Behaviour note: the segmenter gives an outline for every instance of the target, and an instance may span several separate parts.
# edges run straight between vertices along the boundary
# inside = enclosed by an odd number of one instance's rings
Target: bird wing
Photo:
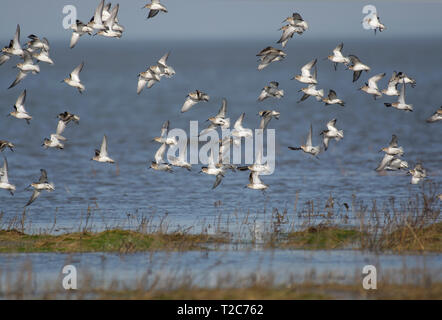
[[[378,74],[368,79],[368,83],[369,87],[377,89],[377,82],[385,76],[385,73],[380,73],[382,74]]]
[[[108,27],[109,29],[113,29],[118,12],[119,8],[119,4],[115,5],[110,14],[110,17],[105,21],[104,25]]]
[[[311,148],[312,144],[312,125],[311,123],[310,128],[307,138],[306,142],[306,146],[310,146]]]
[[[2,54],[4,55],[0,56],[0,65],[4,64],[4,63],[10,59],[10,56],[6,54]]]
[[[8,178],[8,165],[6,157],[4,159],[4,163],[3,167],[0,171],[0,182],[8,184],[9,183]]]
[[[80,34],[74,31],[73,30],[70,42],[70,48],[72,48],[76,45],[79,40],[80,36]]]
[[[17,50],[21,49],[20,40],[20,27],[18,23],[17,26],[16,31],[14,36],[12,45],[13,49]]]
[[[159,61],[158,59],[158,64],[166,68],[167,66],[167,60],[170,53],[171,52],[167,52],[167,53],[163,55],[160,59]]]
[[[94,13],[94,15],[93,19],[96,24],[102,24],[102,16],[104,5],[104,0],[101,0],[101,1],[97,7]]]
[[[329,121],[326,126],[327,126],[328,130],[332,130],[336,129],[335,126],[337,119],[333,119]]]
[[[27,50],[25,49],[23,52],[24,64],[33,64],[32,57],[31,53]]]
[[[22,71],[18,71],[20,72],[18,73],[16,79],[14,81],[8,88],[9,89],[15,86],[24,79],[27,75],[27,73]]]
[[[243,118],[244,120],[245,113],[242,113],[240,117],[238,118],[234,124],[234,129],[240,130],[243,129],[242,124]]]
[[[39,179],[39,183],[48,183],[47,173],[45,169],[40,169],[41,174]]]
[[[155,157],[155,162],[158,164],[164,163],[164,158],[163,160],[164,154],[165,152],[167,147],[166,143],[163,143],[160,147],[155,154],[154,159]]]
[[[334,90],[330,89],[329,91],[328,98],[329,100],[333,100],[337,98],[336,92]]]
[[[389,147],[398,147],[398,140],[396,135],[394,134],[393,133],[392,138],[389,144]]]
[[[140,94],[144,87],[147,83],[148,81],[144,78],[140,76],[139,75],[137,86],[137,94]]]
[[[103,137],[103,138],[100,150],[100,156],[104,156],[102,157],[108,156],[107,145],[107,138],[105,134]]]
[[[394,156],[387,154],[385,154],[381,162],[375,170],[377,171],[381,171],[385,169],[384,168],[390,164],[394,157]]]
[[[25,102],[26,98],[26,88],[20,95],[17,99],[15,106],[18,112],[25,113],[26,111],[24,107]]]
[[[401,88],[400,95],[398,99],[398,102],[401,104],[405,104],[405,83],[403,83]]]
[[[223,98],[222,103],[222,105],[219,110],[217,115],[215,116],[217,117],[224,118],[226,117],[227,101],[225,98]]]
[[[343,56],[342,53],[343,43],[340,43],[333,51],[334,56],[338,57],[342,57]]]
[[[62,133],[63,133],[64,129],[65,131],[66,126],[65,122],[63,120],[59,120],[58,123],[56,130],[56,134],[57,138],[60,138]]]
[[[80,82],[79,74],[82,70],[84,65],[84,62],[83,62],[75,68],[71,73],[70,76],[73,81]]]
[[[279,83],[275,81],[271,81],[269,84],[270,87],[277,89],[279,85]]]
[[[317,59],[314,59],[302,67],[301,70],[302,76],[306,77],[310,77],[311,75],[311,73],[310,72],[312,67],[316,65]]]
[[[197,101],[194,100],[190,97],[188,97],[185,101],[181,109],[181,112],[185,112],[189,110],[190,108],[196,104],[197,104]]]
[[[168,134],[169,124],[169,120],[168,120],[164,122],[162,127],[161,130],[161,136],[159,136],[163,139],[166,139]]]
[[[216,179],[213,186],[212,185],[212,189],[215,189],[221,182],[224,176],[220,173],[221,174],[216,175]]]
[[[35,201],[35,199],[39,196],[41,192],[37,190],[34,190],[31,196],[31,197],[25,206],[26,207],[28,206]]]

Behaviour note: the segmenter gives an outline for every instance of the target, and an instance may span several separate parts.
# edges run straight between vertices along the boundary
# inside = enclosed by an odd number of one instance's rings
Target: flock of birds
[[[240,144],[241,138],[253,137],[252,130],[242,126],[245,112],[235,122],[230,135],[219,140],[219,155],[210,154],[207,166],[203,166],[200,172],[216,177],[212,188],[216,188],[221,182],[227,170],[250,171],[248,189],[264,190],[269,187],[261,181],[260,175],[270,171],[269,164],[262,164],[262,153],[258,154],[253,164],[246,166],[237,166],[230,164],[229,153],[231,143]],[[16,86],[30,73],[37,75],[40,71],[39,62],[54,64],[49,54],[51,46],[46,38],[41,39],[32,34],[28,36],[29,40],[23,48],[20,43],[20,28],[18,24],[15,34],[8,46],[3,48],[0,58],[0,66],[15,56],[24,60],[16,65],[19,72],[16,78],[9,88]],[[118,22],[118,4],[113,7],[101,0],[91,20],[86,24],[78,20],[71,26],[72,32],[70,48],[73,48],[84,34],[116,38],[121,38],[125,28]],[[402,72],[393,72],[386,89],[379,90],[377,84],[386,74],[378,74],[371,77],[360,90],[373,96],[375,100],[383,95],[398,97],[398,102],[386,102],[384,106],[406,111],[413,111],[413,106],[405,102],[405,88],[408,83],[412,87],[416,86],[416,81]],[[318,59],[314,59],[303,66],[300,73],[292,78],[308,86],[298,91],[303,93],[298,103],[306,100],[311,96],[327,105],[339,105],[344,107],[345,102],[337,96],[336,92],[330,89],[325,98],[323,89],[317,89],[318,81],[316,64]],[[186,152],[180,153],[178,157],[169,156],[166,163],[164,156],[168,147],[177,145],[177,140],[169,135],[169,121],[165,121],[162,127],[160,136],[152,139],[160,145],[150,166],[154,170],[171,172],[173,167],[181,167],[191,171],[191,165],[187,161]],[[322,146],[312,144],[313,129],[311,124],[305,144],[298,147],[287,147],[291,150],[300,150],[315,157],[328,149],[330,140],[339,141],[344,138],[344,132],[336,127],[337,118],[326,123],[327,129],[321,131],[322,139]],[[169,53],[165,53],[153,66],[138,74],[137,95],[146,87],[150,88],[163,77],[170,78],[175,75],[175,70],[167,64]],[[340,43],[326,59],[332,62],[335,70],[340,63],[353,72],[353,83],[359,79],[363,71],[369,72],[370,68],[354,55],[345,56],[342,52],[344,43]],[[398,146],[398,138],[393,135],[389,146],[381,149],[385,154],[376,171],[408,169],[408,163],[400,158],[404,153],[403,148]],[[68,124],[72,122],[79,124],[80,117],[67,111],[58,115],[58,122],[56,131],[43,141],[42,147],[63,149],[65,139],[62,134]],[[283,20],[282,35],[277,42],[284,49],[288,41],[296,34],[301,35],[308,29],[308,24],[298,12]],[[199,134],[202,136],[213,130],[230,128],[230,121],[227,117],[227,100],[223,99],[221,107],[216,115],[207,120],[211,123]],[[283,50],[268,46],[257,54],[259,58],[258,70],[262,70],[274,62],[283,60],[287,55]],[[29,205],[44,191],[54,191],[54,184],[49,182],[46,170],[42,169],[38,182],[31,183],[27,188],[33,188],[33,192],[25,207]],[[188,93],[180,112],[186,112],[200,102],[208,102],[211,96],[199,90]],[[25,110],[26,88],[18,97],[13,110],[9,115],[18,119],[25,119],[29,125],[32,116]],[[273,81],[262,89],[258,98],[259,102],[269,98],[279,99],[284,96],[284,90],[279,89],[279,82]],[[82,61],[63,82],[83,93],[85,87],[79,78],[84,65]],[[107,138],[104,134],[100,150],[96,150],[91,160],[104,163],[114,163],[107,150]],[[8,163],[5,156],[3,166],[0,170],[0,188],[8,190],[13,196],[16,187],[8,181]],[[279,119],[280,113],[275,110],[264,110],[257,113],[261,118],[259,128],[265,130],[272,118]],[[426,177],[426,171],[420,162],[413,169],[407,171],[411,176],[411,184],[417,184]],[[148,18],[153,18],[160,12],[169,12],[158,0],[152,0],[142,8],[149,9]],[[385,27],[376,15],[366,22],[375,30],[383,31]],[[442,106],[426,121],[433,122],[442,120]],[[14,144],[5,140],[0,140],[0,152],[8,148],[14,152]]]

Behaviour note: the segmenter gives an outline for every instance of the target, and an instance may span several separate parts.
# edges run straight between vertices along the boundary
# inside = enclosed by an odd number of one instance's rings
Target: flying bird
[[[71,37],[70,43],[70,47],[71,49],[75,47],[79,40],[82,35],[87,34],[92,35],[92,34],[94,30],[93,28],[85,24],[79,20],[76,20],[75,24],[71,25],[71,27],[70,27],[73,31]]]
[[[370,71],[370,67],[362,63],[357,56],[353,55],[349,55],[349,58],[352,64],[352,65],[349,66],[348,69],[353,71],[353,82],[357,81],[359,78],[362,72],[363,71],[367,72]]]
[[[3,152],[7,146],[13,153],[14,151],[13,147],[14,148],[15,147],[14,144],[6,140],[0,140],[0,151]]]
[[[100,150],[97,149],[96,148],[94,157],[91,160],[104,163],[114,163],[115,161],[109,157],[107,147],[107,139],[105,134],[103,137],[103,138]]]
[[[423,167],[421,163],[417,163],[414,169],[410,170],[409,170],[408,174],[412,176],[411,180],[411,184],[417,184],[424,180],[425,177],[427,176],[426,171]]]
[[[286,56],[286,53],[281,50],[277,49],[274,48],[269,46],[260,51],[257,55],[257,56],[261,58],[259,59],[260,63],[258,66],[258,70],[261,70],[268,66],[270,63],[283,60]]]
[[[14,117],[18,119],[25,119],[29,125],[31,118],[32,120],[32,116],[28,114],[28,113],[25,109],[24,105],[26,100],[26,88],[20,95],[16,101],[15,105],[14,106],[15,111],[12,111],[9,115]]]
[[[435,122],[440,121],[442,120],[442,105],[432,116],[426,119],[426,122],[431,123]]]
[[[261,93],[258,98],[259,101],[262,101],[268,98],[269,97],[273,97],[279,99],[283,97],[284,95],[284,90],[280,89],[278,89],[279,85],[279,83],[275,81],[271,81],[268,86],[266,86],[262,89]]]
[[[168,120],[164,122],[162,126],[161,133],[160,137],[156,137],[152,140],[154,141],[163,144],[172,145],[176,145],[177,143],[175,137],[168,137],[169,125],[169,120]]]
[[[380,80],[385,76],[385,73],[381,73],[371,77],[371,78],[368,79],[368,83],[364,83],[366,84],[359,89],[369,94],[373,95],[374,99],[376,100],[377,97],[381,97],[382,95],[378,88],[377,83]]]
[[[64,82],[70,86],[76,88],[77,88],[81,95],[85,88],[85,87],[81,82],[79,75],[83,68],[84,64],[84,62],[83,62],[75,68],[70,74],[69,78],[64,79],[62,82]]]
[[[4,158],[4,163],[3,168],[0,168],[0,188],[3,189],[8,190],[13,196],[16,189],[15,185],[14,185],[9,182],[8,175],[8,163],[6,158]]]
[[[12,39],[7,47],[2,48],[2,52],[3,54],[0,58],[0,65],[1,65],[10,59],[10,57],[14,55],[17,56],[22,57],[24,52],[21,46],[20,41],[20,27],[21,26],[17,25],[15,34],[13,39]]]
[[[49,183],[46,170],[42,169],[40,170],[41,174],[41,175],[38,182],[31,183],[31,185],[27,187],[27,189],[30,187],[34,188],[34,190],[31,196],[31,197],[25,206],[26,207],[33,203],[41,193],[42,191],[46,191],[51,192],[55,190],[54,185],[53,183]]]
[[[149,3],[142,7],[142,9],[146,8],[150,10],[148,15],[147,19],[155,17],[160,11],[166,13],[168,12],[165,6],[160,3],[160,0],[151,0],[151,3]]]
[[[275,110],[263,110],[258,112],[258,115],[262,118],[260,124],[259,129],[263,129],[262,130],[266,129],[270,121],[273,117],[278,120],[279,120],[280,112],[279,112]]]
[[[338,104],[342,106],[343,107],[345,106],[345,102],[338,98],[337,97],[336,93],[334,90],[330,89],[327,97],[322,99],[326,106],[327,105]]]
[[[329,60],[333,62],[334,68],[336,72],[337,68],[337,64],[339,63],[342,63],[347,66],[350,62],[350,59],[347,57],[343,56],[342,51],[343,45],[345,44],[341,43],[333,50],[333,55],[330,55],[326,58]]]
[[[181,109],[182,114],[183,113],[187,111],[192,107],[197,104],[197,103],[202,101],[205,102],[209,101],[210,96],[201,91],[197,90],[193,92],[190,92],[187,96],[185,101]]]
[[[287,147],[291,150],[301,150],[306,153],[310,154],[316,157],[320,152],[320,147],[318,146],[313,146],[312,143],[312,123],[310,126],[310,129],[307,137],[306,144],[299,147]]]
[[[399,110],[410,111],[412,112],[413,110],[413,105],[411,104],[407,104],[405,101],[405,84],[402,84],[402,85],[399,97],[397,102],[389,103],[385,103],[383,104],[387,107],[393,107]]]
[[[172,172],[172,170],[171,165],[165,162],[164,158],[164,154],[167,148],[167,144],[166,143],[162,143],[162,144],[155,154],[154,159],[156,160],[151,162],[150,168],[155,169],[153,170]]]
[[[30,52],[25,49],[23,51],[23,56],[24,60],[22,63],[18,63],[16,66],[19,71],[19,72],[16,78],[12,84],[8,87],[8,89],[12,88],[22,81],[27,75],[30,71],[32,74],[36,74],[40,72],[40,67],[36,64],[34,64],[32,57]]]
[[[297,75],[292,79],[295,79],[302,83],[311,84],[317,84],[317,72],[316,67],[314,74],[311,73],[311,69],[316,65],[317,59],[314,59],[308,63],[301,68],[301,75]]]
[[[324,149],[327,150],[328,148],[329,140],[331,139],[335,139],[335,141],[338,141],[344,138],[343,130],[339,130],[335,127],[337,119],[333,119],[327,123],[327,130],[324,130],[319,134],[323,136],[323,141]]]

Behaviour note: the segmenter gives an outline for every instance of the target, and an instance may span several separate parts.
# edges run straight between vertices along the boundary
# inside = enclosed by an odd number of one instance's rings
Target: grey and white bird
[[[32,53],[32,57],[37,60],[43,62],[53,65],[54,63],[52,59],[51,59],[49,55],[49,51],[43,49],[42,48],[40,52],[34,52]]]
[[[313,60],[309,62],[301,68],[301,74],[299,75],[293,76],[295,77],[291,79],[295,79],[302,83],[311,84],[317,84],[317,72],[316,67],[314,72],[312,75],[311,69],[316,66],[317,59],[313,59]]]
[[[318,146],[313,146],[312,141],[312,125],[311,123],[310,128],[306,141],[305,145],[301,145],[300,147],[287,147],[291,150],[302,150],[303,152],[307,153],[316,157],[320,152],[320,147]]]
[[[403,72],[399,72],[397,73],[398,81],[399,83],[408,84],[409,84],[414,88],[416,84],[416,80],[408,76],[404,73]]]
[[[72,48],[77,44],[79,40],[82,35],[87,34],[92,35],[92,34],[94,30],[93,28],[85,24],[79,20],[75,20],[77,21],[69,28],[73,30],[70,41],[70,48]]]
[[[80,117],[67,111],[66,111],[62,113],[60,113],[57,117],[57,118],[64,122],[66,125],[70,122],[73,121],[79,125]]]
[[[31,54],[31,53],[25,49],[23,51],[23,55],[24,61],[17,64],[16,68],[20,70],[16,78],[12,84],[8,87],[8,89],[12,88],[22,81],[28,74],[29,73],[36,74],[40,72],[40,68],[36,63],[35,65]]]
[[[200,132],[200,136],[202,136],[213,130],[215,130],[219,127],[223,129],[227,129],[230,128],[230,119],[226,118],[227,106],[227,102],[226,98],[222,98],[222,104],[218,112],[214,117],[210,117],[207,121],[211,121],[210,122],[209,126]]]
[[[264,184],[260,178],[260,172],[255,171],[251,171],[249,175],[249,184],[246,185],[247,188],[255,190],[261,190],[263,191],[267,189],[268,187],[268,185]]]
[[[168,155],[168,160],[169,162],[172,166],[184,168],[188,170],[189,171],[191,171],[191,164],[186,160],[187,158],[187,148],[185,148],[182,150],[184,151],[179,153],[178,157],[172,155]]]
[[[234,128],[231,133],[232,137],[234,138],[233,140],[236,145],[240,144],[241,140],[241,138],[249,138],[253,137],[253,133],[251,129],[245,128],[243,127],[242,123],[244,119],[246,113],[242,113],[240,117],[238,118],[234,124]]]
[[[399,77],[398,77],[396,72],[394,71],[388,83],[387,88],[382,90],[381,92],[386,95],[391,96],[399,96],[400,93],[399,92],[397,88],[399,81]]]
[[[158,75],[153,65],[145,71],[138,74],[137,90],[137,94],[140,94],[144,87],[151,88],[156,82],[160,81],[161,78],[159,74]]]
[[[269,46],[261,50],[257,55],[259,58],[260,56],[259,60],[260,62],[258,66],[258,70],[261,70],[268,66],[270,63],[283,60],[286,56],[286,53],[281,50]]]
[[[442,120],[442,105],[432,116],[426,119],[426,122],[431,123],[435,122],[440,121]]]
[[[142,7],[142,9],[146,8],[150,10],[148,15],[147,19],[155,17],[160,11],[166,13],[168,12],[167,8],[159,2],[161,1],[159,0],[151,0],[151,3],[149,3]]]
[[[82,63],[76,67],[70,74],[69,78],[64,79],[62,82],[64,82],[70,86],[76,88],[77,88],[81,95],[85,88],[85,87],[81,82],[79,75],[82,70],[84,66],[84,62],[80,62]]]
[[[50,49],[49,41],[44,37],[41,39],[37,36],[33,34],[32,34],[27,37],[30,39],[26,44],[27,45],[27,49],[29,52],[33,52],[37,50],[44,50],[49,51]]]
[[[112,15],[111,4],[111,3],[108,3],[104,5],[102,12],[102,20],[104,24]],[[124,31],[124,27],[118,23],[118,17],[115,17],[115,19],[112,25],[112,29],[115,31],[120,31],[121,33]]]
[[[91,19],[87,26],[93,29],[98,31],[107,29],[103,22],[102,17],[104,5],[104,0],[101,0],[94,12],[94,15]]]
[[[338,104],[343,107],[345,106],[345,102],[337,97],[336,93],[334,90],[330,89],[327,97],[322,99],[322,100],[325,104],[326,105]]]
[[[111,158],[109,157],[107,147],[107,139],[105,134],[103,137],[103,138],[100,150],[97,149],[96,148],[94,157],[91,160],[104,163],[114,163],[115,161]]]
[[[50,139],[45,138],[43,143],[42,145],[45,149],[50,148],[64,149],[64,144],[60,141],[64,141],[68,140],[66,138],[62,136],[63,131],[65,130],[66,126],[65,122],[63,120],[59,120],[58,123],[56,130],[56,133],[50,135]]]
[[[287,17],[282,23],[286,22],[293,26],[301,28],[305,31],[308,29],[308,24],[302,17],[299,13],[296,12],[292,14],[292,16]]]
[[[15,110],[10,113],[9,115],[14,117],[18,119],[25,119],[28,124],[29,124],[32,117],[26,110],[24,106],[26,99],[26,88],[20,95],[16,101],[14,108]]]
[[[161,129],[161,133],[160,137],[157,137],[153,138],[153,141],[163,144],[165,143],[167,145],[176,145],[177,143],[175,137],[168,137],[169,127],[169,120],[168,120],[164,122]]]
[[[0,189],[3,189],[8,190],[13,196],[16,189],[15,185],[14,185],[9,182],[8,175],[8,163],[6,157],[4,159],[4,163],[2,168],[0,168]]]
[[[258,112],[258,115],[262,118],[260,122],[259,129],[265,130],[267,127],[271,119],[274,118],[278,120],[279,120],[280,114],[281,113],[275,110],[263,110]]]
[[[398,144],[398,139],[396,135],[394,133],[388,146],[381,149],[379,152],[383,152],[382,151],[389,155],[394,156],[401,156],[404,154],[403,147],[399,147]]]
[[[12,152],[14,152],[14,149],[15,145],[9,141],[5,140],[0,140],[0,151],[3,152],[7,146]]]
[[[324,94],[324,90],[322,89],[317,89],[315,84],[309,84],[307,88],[303,88],[297,92],[303,92],[303,95],[299,101],[296,102],[299,103],[305,100],[311,96],[315,97],[317,101],[321,101],[323,98]]]
[[[374,30],[375,35],[377,30],[379,30],[379,32],[381,32],[387,28],[380,22],[380,19],[377,13],[372,13],[372,14],[365,17],[363,21],[364,22],[366,22],[371,29]]]
[[[413,105],[411,104],[407,104],[405,101],[405,84],[402,84],[402,85],[399,97],[397,102],[389,103],[385,103],[383,104],[387,107],[393,107],[399,110],[410,111],[412,112],[413,110]]]
[[[405,170],[408,169],[408,162],[401,159],[395,156],[385,168],[385,170],[394,171],[401,170],[401,169]]]
[[[172,170],[171,165],[165,162],[164,157],[167,147],[167,143],[162,143],[160,147],[155,154],[154,159],[156,160],[151,162],[150,168],[151,168],[158,171],[163,171],[172,172]]]
[[[279,85],[279,83],[275,81],[271,81],[268,86],[266,86],[262,89],[261,93],[258,98],[259,101],[262,101],[268,98],[269,97],[273,97],[279,99],[283,97],[284,95],[284,90],[280,89],[278,89]]]
[[[119,8],[119,4],[118,4],[112,8],[109,18],[105,21],[103,23],[106,29],[102,29],[97,32],[97,34],[102,36],[114,38],[121,38],[122,34],[121,28],[118,28],[117,25],[116,20]]]
[[[8,46],[1,49],[3,54],[0,58],[0,65],[1,65],[10,59],[11,56],[17,56],[22,57],[23,55],[23,51],[22,47],[20,43],[20,27],[21,26],[17,25],[15,34],[13,39],[11,40],[10,41]]]
[[[182,113],[187,111],[195,105],[200,102],[205,102],[209,101],[210,97],[210,96],[203,92],[198,90],[191,92],[186,96],[186,99],[181,109]]]
[[[329,140],[331,139],[335,139],[335,141],[338,141],[345,137],[344,136],[343,130],[339,130],[335,127],[337,119],[333,119],[327,123],[327,130],[324,130],[319,134],[323,136],[323,141],[324,149],[327,150],[328,148]]]
[[[41,173],[41,175],[38,182],[31,183],[31,185],[27,187],[27,189],[31,187],[34,189],[30,199],[29,200],[25,206],[26,207],[33,203],[38,197],[41,193],[42,191],[46,191],[51,192],[55,190],[54,184],[49,182],[48,179],[46,170],[42,169],[40,169]]]
[[[349,66],[348,69],[353,71],[353,82],[357,81],[359,78],[363,70],[364,71],[366,72],[370,71],[370,67],[362,63],[360,59],[356,56],[354,55],[350,55],[348,56],[352,64],[352,65]]]
[[[212,150],[211,148],[210,153],[208,158],[208,162],[207,166],[203,166],[201,170],[201,172],[202,172],[209,175],[215,175],[216,177],[215,181],[211,189],[215,189],[221,182],[224,176],[225,172],[225,168],[223,164],[219,163],[215,163],[215,161]]]
[[[385,76],[385,73],[381,73],[371,77],[368,79],[368,83],[364,83],[366,84],[359,89],[369,94],[373,95],[374,99],[376,100],[377,97],[381,97],[382,95],[378,88],[377,83],[380,80]]]
[[[417,163],[414,169],[409,170],[408,174],[412,176],[411,179],[411,184],[417,184],[424,180],[425,177],[427,176],[426,169],[424,169],[421,163]]]
[[[301,27],[288,24],[289,25],[285,25],[278,30],[282,30],[283,32],[280,38],[277,42],[277,43],[281,43],[282,47],[284,49],[289,39],[291,39],[295,33],[300,34],[302,34],[305,30]]]
[[[329,60],[333,62],[334,68],[336,72],[337,68],[337,64],[340,63],[341,63],[347,66],[350,62],[350,58],[346,57],[342,54],[343,45],[345,44],[341,43],[333,50],[333,55],[330,55],[326,58]]]

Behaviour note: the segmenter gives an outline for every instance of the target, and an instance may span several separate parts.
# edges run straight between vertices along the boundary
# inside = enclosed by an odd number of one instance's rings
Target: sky
[[[397,0],[385,1],[364,1],[350,0],[332,1],[256,0],[161,0],[169,12],[146,20],[148,9],[140,9],[148,2],[144,0],[119,0],[120,8],[118,17],[120,22],[126,29],[124,37],[134,39],[243,39],[274,38],[279,36],[282,20],[296,11],[300,13],[309,24],[309,37],[318,39],[338,34],[344,37],[364,37],[368,31],[363,29],[361,23],[364,16],[362,10],[365,5],[374,5],[382,21],[388,29],[381,35],[387,37],[408,37],[432,36],[442,39],[442,1],[403,1]],[[22,37],[33,33],[46,37],[50,40],[59,40],[69,38],[72,31],[63,29],[63,7],[67,5],[75,5],[79,20],[88,22],[100,0],[1,0],[0,9],[0,39],[4,44],[12,38],[17,23],[21,25]]]

